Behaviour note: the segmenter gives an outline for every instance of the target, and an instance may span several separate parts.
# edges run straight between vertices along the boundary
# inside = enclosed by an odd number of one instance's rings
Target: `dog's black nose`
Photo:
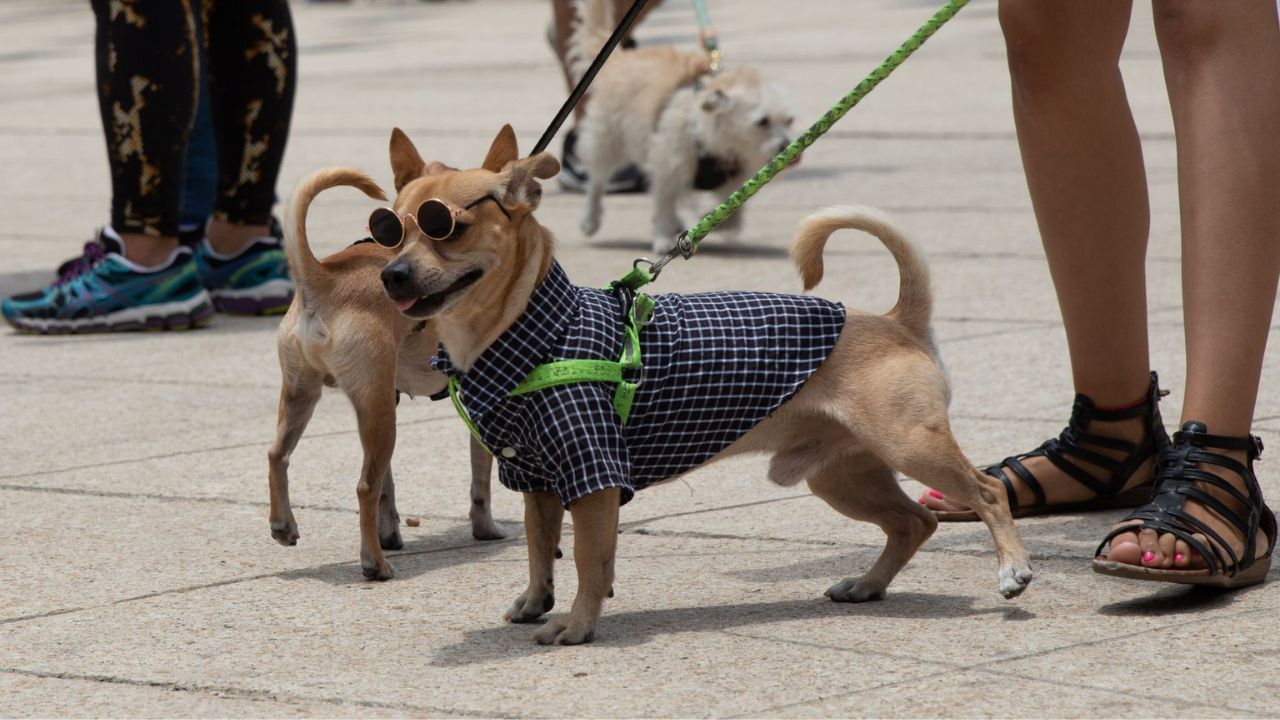
[[[401,298],[413,295],[410,269],[407,262],[397,261],[385,267],[381,274],[382,283],[388,294],[394,298]]]

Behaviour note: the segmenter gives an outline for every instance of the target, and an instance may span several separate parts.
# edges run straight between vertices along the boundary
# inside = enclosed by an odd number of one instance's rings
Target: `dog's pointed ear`
[[[519,157],[516,138],[514,131],[510,124],[506,124],[501,129],[493,141],[481,166],[485,170],[496,173],[502,172],[508,163],[516,161]]]
[[[543,152],[535,156],[509,163],[504,171],[498,176],[498,186],[493,194],[508,211],[517,211],[532,212],[538,207],[542,194],[541,186],[537,181],[551,178],[558,174],[561,167],[559,162],[551,153]]]
[[[426,164],[412,142],[404,132],[398,128],[393,128],[390,139],[390,159],[393,173],[395,190],[399,191],[410,182],[426,173]]]
[[[731,98],[719,88],[714,88],[704,94],[701,103],[701,109],[706,112],[716,112],[727,107],[731,103]]]

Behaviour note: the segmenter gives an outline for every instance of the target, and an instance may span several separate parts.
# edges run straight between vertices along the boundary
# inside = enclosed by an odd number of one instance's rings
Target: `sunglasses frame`
[[[485,195],[456,210],[446,200],[439,198],[430,198],[422,202],[414,213],[401,214],[389,207],[376,208],[370,215],[367,228],[370,237],[379,245],[389,248],[396,248],[403,244],[407,233],[405,218],[412,218],[415,224],[423,235],[436,242],[443,242],[451,239],[459,226],[458,217],[460,213],[473,208],[486,200],[493,200],[506,217],[510,220],[510,215],[492,195]],[[428,232],[423,226],[421,218],[423,212],[432,202],[446,209],[450,221],[448,229],[443,235],[435,235]],[[372,229],[375,224],[375,217],[384,212],[391,213],[400,229],[399,239],[393,244],[386,244],[375,235]]]

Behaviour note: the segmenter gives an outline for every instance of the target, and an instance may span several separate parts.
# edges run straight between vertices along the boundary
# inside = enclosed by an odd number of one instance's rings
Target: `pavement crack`
[[[269,439],[211,447],[185,449],[152,455],[71,466],[67,466],[45,470],[27,471],[0,476],[0,481],[7,480],[54,475],[61,473],[95,469],[209,453],[258,447],[269,448],[274,441]],[[452,414],[399,422],[396,427],[402,427],[424,425],[454,419]],[[302,439],[309,440],[318,438],[359,435],[357,429],[309,433]]]
[[[403,711],[432,716],[451,715],[470,717],[514,717],[498,713],[370,700],[298,694],[275,691],[264,691],[225,685],[179,682],[133,678],[111,675],[40,671],[20,668],[0,668],[0,672],[37,678],[79,681],[205,694],[226,698],[294,704],[318,703],[340,706],[352,706]]]

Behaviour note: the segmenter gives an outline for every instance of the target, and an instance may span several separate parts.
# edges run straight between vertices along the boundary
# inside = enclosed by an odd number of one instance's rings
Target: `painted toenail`
[[[924,505],[926,504],[926,500],[923,498],[919,498],[917,501],[919,504]]]
[[[1178,563],[1182,562],[1185,558],[1184,554],[1180,552],[1174,554],[1174,562]]]
[[[936,499],[943,500],[945,499],[945,495],[935,489],[929,489],[928,494],[932,497]]]
[[[1143,564],[1150,564],[1154,562],[1155,558],[1155,553],[1151,551],[1144,551],[1141,557]]]

